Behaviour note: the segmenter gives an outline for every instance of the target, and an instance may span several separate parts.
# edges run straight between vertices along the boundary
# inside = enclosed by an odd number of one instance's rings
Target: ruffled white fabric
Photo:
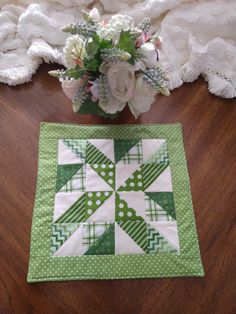
[[[159,58],[170,77],[169,86],[171,90],[187,82],[193,82],[201,73],[208,82],[209,92],[227,98],[236,98],[236,2],[232,0],[192,1],[176,0],[146,0],[142,1],[130,0],[99,0],[95,1],[89,0],[52,0],[47,2],[24,0],[12,1],[2,0],[0,4],[0,82],[15,85],[30,81],[33,75],[42,61],[64,64],[62,51],[67,35],[60,30],[63,26],[80,20],[82,9],[87,9],[96,6],[104,17],[117,13],[132,15],[137,22],[146,16],[150,16],[153,24],[152,31],[158,31],[163,38],[164,46]]]

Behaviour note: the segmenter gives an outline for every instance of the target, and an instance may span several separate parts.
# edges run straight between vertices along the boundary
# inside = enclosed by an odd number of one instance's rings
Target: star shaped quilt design
[[[58,139],[57,172],[51,244],[52,256],[112,255],[139,254],[179,253],[180,249],[179,244],[178,229],[175,208],[167,143],[165,139]]]

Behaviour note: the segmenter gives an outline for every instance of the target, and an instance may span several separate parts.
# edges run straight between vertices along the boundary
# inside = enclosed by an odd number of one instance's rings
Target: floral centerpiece
[[[136,26],[132,17],[118,14],[113,16],[109,21],[100,20],[98,9],[94,9],[88,13],[84,11],[84,21],[66,27],[62,30],[71,34],[67,39],[64,49],[64,54],[66,69],[62,70],[50,71],[49,73],[54,76],[59,78],[65,93],[72,101],[74,111],[80,114],[87,114],[91,113],[100,115],[104,117],[114,117],[128,105],[132,113],[136,118],[141,113],[148,111],[155,98],[156,93],[170,95],[166,83],[167,78],[158,60],[158,51],[161,47],[161,42],[158,36],[149,34],[151,24],[149,17],[145,18],[140,22]]]

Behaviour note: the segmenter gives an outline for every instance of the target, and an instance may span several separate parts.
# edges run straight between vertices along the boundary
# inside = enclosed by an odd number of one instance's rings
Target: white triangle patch
[[[78,229],[74,232],[73,233],[59,249],[55,252],[53,256],[79,256],[83,255],[82,246],[82,241],[83,225],[81,224]]]
[[[167,222],[161,221],[152,222],[154,221],[148,223],[167,240],[173,247],[174,248],[178,251],[180,250],[179,242],[178,229],[176,221],[171,221]]]
[[[89,139],[91,140],[87,140],[100,151],[113,162],[114,162],[114,141],[110,139]]]
[[[170,170],[170,166],[168,166],[160,175],[145,191],[148,192],[171,192],[173,191],[171,174]]]
[[[138,164],[127,164],[129,165],[123,164],[116,164],[116,176],[115,174],[116,180],[116,189],[117,189],[124,184],[127,179],[138,169],[140,168],[140,165]]]
[[[145,253],[139,245],[130,237],[129,236],[116,222],[115,224],[115,253],[116,255],[129,254],[143,254]]]
[[[150,158],[166,141],[165,139],[144,139],[142,140],[143,154],[143,163],[147,163]]]
[[[53,221],[55,221],[67,211],[84,193],[85,192],[79,192],[75,191],[77,192],[63,192],[57,193],[55,197],[54,214]]]
[[[81,191],[81,192],[85,191],[84,185],[84,181],[86,180],[81,181],[80,176],[81,178],[82,173],[84,173],[85,169],[85,165],[83,165],[83,167],[79,169],[73,177],[68,180],[65,184],[58,192],[59,193],[67,192],[68,193],[72,191]]]
[[[122,164],[127,164],[126,160],[129,155],[130,157],[129,161],[129,165],[132,164],[142,164],[143,160],[143,156],[141,148],[139,149],[140,151],[141,156],[140,156],[139,160],[138,160],[134,158],[132,158],[132,157],[137,155],[137,151],[138,149],[136,145],[140,144],[140,141],[138,142],[130,148],[130,150],[121,158],[117,164],[117,165]]]
[[[137,215],[137,216],[141,216],[145,221],[146,219],[145,203],[144,192],[140,191],[135,192],[131,191],[132,192],[119,192],[121,199],[125,200],[130,208],[134,209]]]
[[[64,144],[63,140],[60,139],[58,143],[58,163],[59,165],[66,164],[74,164],[83,163],[79,157],[75,154]]]
[[[112,187],[102,179],[96,171],[91,168],[89,164],[86,164],[86,191],[113,191]]]
[[[115,196],[113,192],[112,195],[95,211],[87,220],[87,222],[99,222],[97,221],[104,222],[114,222],[115,220]]]

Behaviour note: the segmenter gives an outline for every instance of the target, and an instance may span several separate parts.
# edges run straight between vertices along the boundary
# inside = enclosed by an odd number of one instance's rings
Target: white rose
[[[142,113],[147,112],[150,108],[155,99],[156,92],[153,88],[146,84],[147,83],[143,80],[143,76],[144,75],[140,74],[136,76],[136,82],[134,95],[133,97],[128,103],[130,110],[135,117],[136,119],[140,113]]]
[[[144,44],[137,50],[141,53],[142,57],[140,59],[144,64],[146,67],[151,68],[155,67],[158,63],[157,58],[157,53],[155,49],[155,45],[153,43],[149,42],[148,42]]]
[[[72,79],[64,79],[60,78],[61,85],[63,90],[67,97],[71,100],[73,99],[73,97],[79,88],[82,86],[83,82],[81,79],[76,79],[78,80]]]
[[[108,85],[110,90],[110,96],[107,104],[103,103],[98,104],[105,112],[110,113],[115,113],[122,110],[126,104],[133,96],[135,88],[135,72],[137,69],[137,67],[126,62],[121,62],[113,64],[107,64],[103,63],[100,67],[100,72],[106,75],[108,81]]]

